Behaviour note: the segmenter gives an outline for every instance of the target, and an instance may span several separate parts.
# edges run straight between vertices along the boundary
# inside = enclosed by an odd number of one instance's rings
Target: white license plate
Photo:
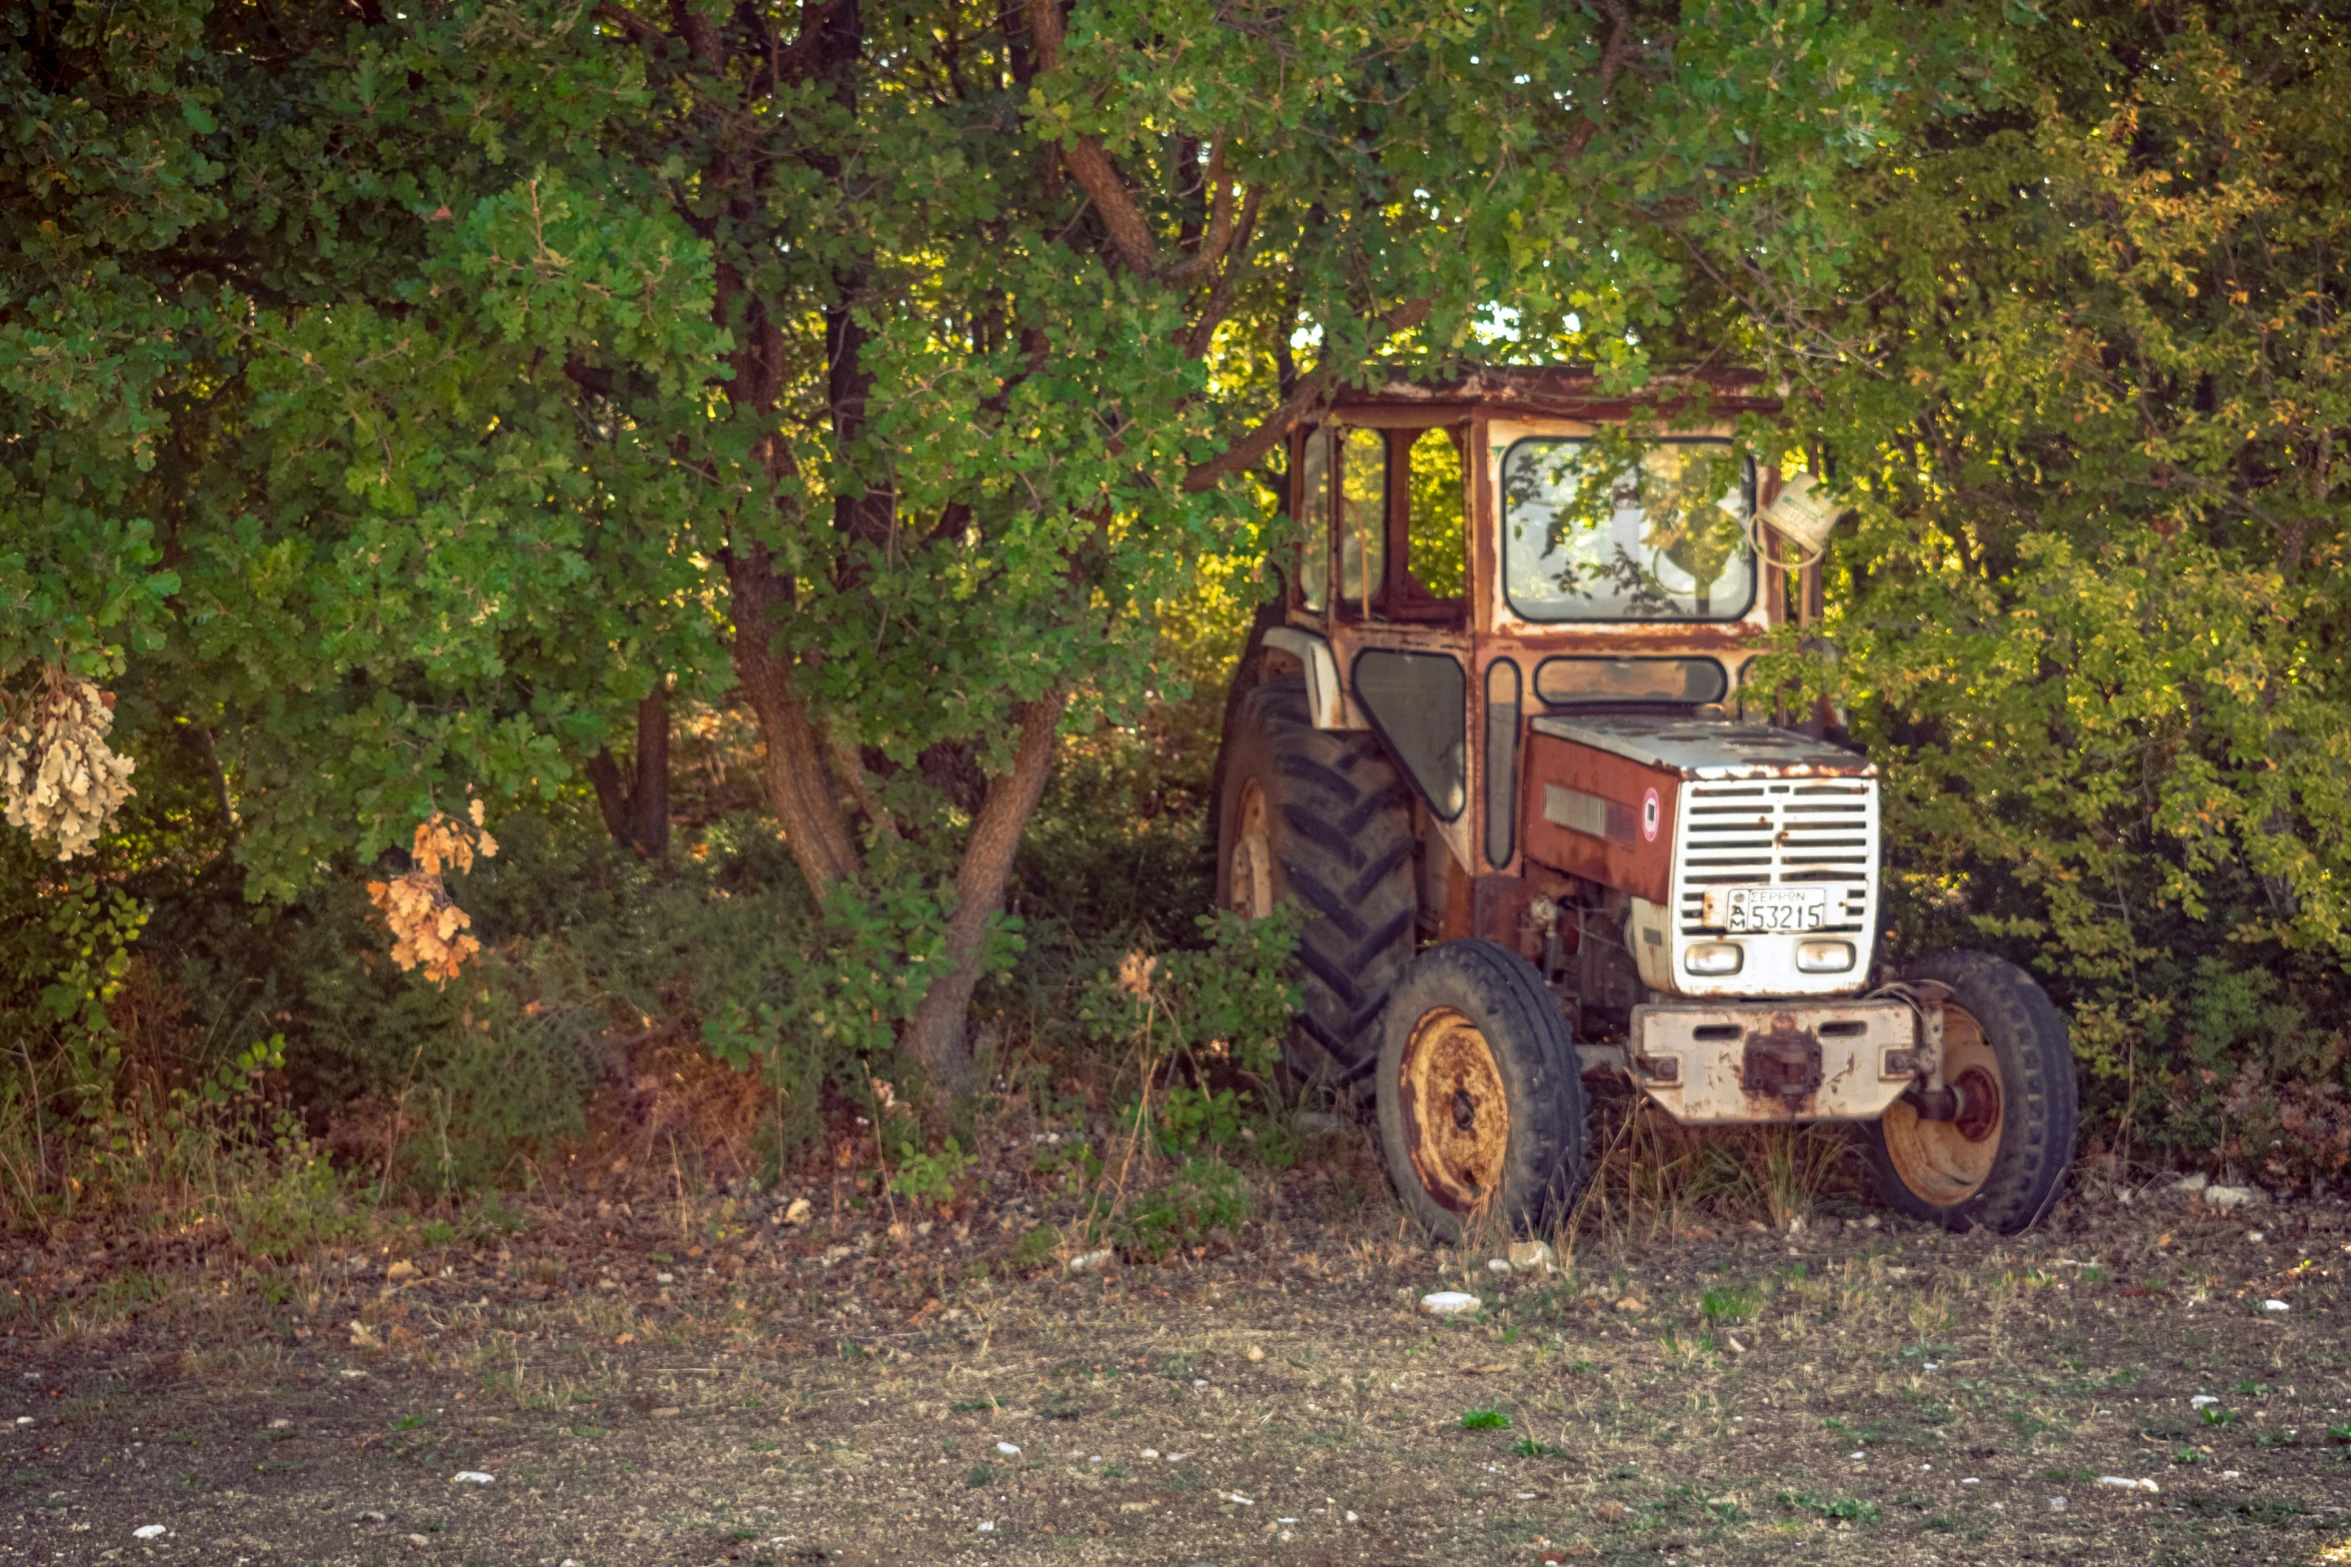
[[[1709,890],[1705,896],[1705,924],[1736,933],[1808,931],[1824,928],[1828,914],[1828,889],[1816,887],[1736,887]]]

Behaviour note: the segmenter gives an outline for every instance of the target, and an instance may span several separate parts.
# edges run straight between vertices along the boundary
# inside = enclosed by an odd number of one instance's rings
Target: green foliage
[[[1236,1238],[1251,1209],[1251,1197],[1237,1170],[1214,1159],[1186,1160],[1160,1188],[1129,1197],[1113,1228],[1113,1240],[1120,1251],[1132,1257],[1160,1262],[1179,1250],[1203,1245],[1219,1235]]]
[[[2070,1006],[2091,1096],[2115,1140],[2161,1152],[2215,1152],[2287,1179],[2351,1168],[2345,962],[2351,959],[2351,697],[2339,679],[2351,617],[2341,490],[2351,471],[2351,388],[2336,281],[2351,222],[2339,87],[2351,62],[2351,31],[2330,11],[2286,4],[2142,6],[2079,0],[2012,34],[2016,65],[1993,104],[1948,118],[1847,181],[1856,227],[1845,302],[1782,317],[1781,362],[1803,387],[1789,445],[1823,449],[1860,525],[1834,546],[1828,614],[1806,656],[1774,667],[1842,701],[1883,767],[1902,945],[1996,945],[2044,975]]]
[[[1121,1123],[1138,1136],[1146,1131],[1166,1153],[1222,1153],[1248,1145],[1261,1161],[1280,1168],[1296,1160],[1294,1141],[1278,1113],[1276,1077],[1297,994],[1290,972],[1299,915],[1287,907],[1266,920],[1250,921],[1223,909],[1196,917],[1207,947],[1152,954],[1131,950],[1113,971],[1098,973],[1079,1014],[1101,1035],[1131,1039],[1140,1052],[1142,1086],[1120,1111]]]
[[[1463,1429],[1478,1430],[1507,1428],[1510,1422],[1506,1414],[1498,1409],[1486,1408],[1476,1408],[1468,1411],[1460,1418]]]
[[[835,1053],[885,1050],[941,980],[1000,970],[1016,939],[994,916],[1001,876],[961,863],[966,834],[1029,718],[1125,721],[1187,680],[1158,626],[1208,578],[1235,597],[1272,538],[1260,465],[1282,401],[1403,366],[1443,371],[1492,345],[1543,356],[1572,345],[1636,377],[1659,345],[1721,325],[1708,248],[1777,287],[1826,287],[1843,258],[1820,214],[1839,180],[1927,105],[1970,105],[2006,50],[1989,9],[1683,7],[1628,47],[1599,10],[1506,6],[1438,15],[1418,5],[979,7],[854,8],[806,36],[799,7],[753,3],[720,28],[688,7],[441,4],[288,14],[165,0],[125,30],[99,11],[35,5],[0,54],[1,142],[42,152],[0,166],[0,689],[67,668],[118,688],[125,741],[143,764],[182,744],[198,756],[246,893],[282,903],[359,872],[435,809],[488,798],[498,817],[578,796],[580,766],[657,685],[709,697],[740,678],[765,731],[772,798],[822,899],[823,932],[791,994],[719,997],[712,1045],[773,1075],[809,1028]]]
[[[1556,1458],[1566,1456],[1565,1449],[1559,1445],[1546,1443],[1527,1436],[1512,1444],[1509,1450],[1513,1455],[1526,1458]]]
[[[1724,1287],[1706,1290],[1701,1297],[1702,1312],[1709,1320],[1734,1321],[1746,1319],[1754,1314],[1757,1302],[1752,1292],[1737,1288]]]
[[[1808,1493],[1782,1493],[1775,1498],[1780,1504],[1793,1510],[1810,1512],[1827,1519],[1845,1522],[1874,1523],[1880,1520],[1881,1512],[1876,1505],[1859,1499],[1845,1498],[1830,1500]]]
[[[1034,1268],[1042,1266],[1050,1259],[1061,1243],[1061,1233],[1057,1227],[1050,1225],[1041,1225],[1026,1231],[1015,1245],[1011,1259],[1017,1267]]]
[[[974,1162],[972,1155],[965,1152],[953,1136],[948,1136],[941,1150],[935,1153],[923,1151],[910,1141],[901,1141],[899,1165],[890,1178],[890,1188],[898,1194],[936,1203],[952,1203],[957,1195],[956,1183]]]

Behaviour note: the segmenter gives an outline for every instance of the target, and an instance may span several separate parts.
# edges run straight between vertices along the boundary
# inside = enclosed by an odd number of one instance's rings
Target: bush
[[[1219,1235],[1235,1239],[1251,1211],[1250,1195],[1238,1172],[1218,1159],[1187,1160],[1161,1188],[1131,1198],[1113,1228],[1113,1242],[1121,1252],[1133,1258],[1160,1261],[1180,1250],[1202,1245]]]

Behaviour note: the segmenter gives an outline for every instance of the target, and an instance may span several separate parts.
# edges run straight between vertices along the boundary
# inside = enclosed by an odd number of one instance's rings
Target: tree
[[[2244,1070],[2314,1083],[2341,1066],[2326,1038],[2341,1017],[2351,945],[2351,713],[2340,678],[2351,611],[2343,491],[2351,442],[2341,257],[2351,245],[2351,149],[2341,114],[2351,43],[2339,16],[2301,5],[2113,5],[2080,0],[2023,36],[2013,83],[1989,111],[1935,125],[1902,154],[1855,173],[1850,196],[1866,232],[1845,298],[1824,310],[1733,279],[1811,389],[1794,429],[1822,446],[1863,521],[1837,553],[1847,584],[1822,629],[1842,658],[1813,677],[1854,705],[1856,725],[1890,766],[1889,821],[1921,929],[2010,943],[2072,996],[2081,1050],[2125,1115],[2170,1101],[2174,1136],[2208,1138],[2226,1080]]]
[[[20,148],[53,134],[75,172],[18,162],[0,350],[12,507],[40,524],[1,569],[0,676],[63,662],[121,674],[147,729],[181,723],[210,735],[242,823],[238,849],[257,893],[284,892],[345,851],[371,857],[453,793],[551,793],[666,676],[706,690],[732,674],[760,720],[768,795],[802,871],[856,951],[819,1026],[904,1050],[950,1093],[974,1082],[962,1021],[976,980],[1005,951],[1004,881],[1068,715],[1124,714],[1152,689],[1152,614],[1199,551],[1262,524],[1268,458],[1341,384],[1402,365],[1439,373],[1465,356],[1579,350],[1636,379],[1655,353],[1735,359],[1745,343],[1694,257],[1727,257],[1802,300],[1834,287],[1845,241],[1838,179],[1950,96],[1968,104],[2002,54],[1997,18],[1966,7],[1518,6],[962,3],[414,5],[390,14],[368,3],[345,17],[159,7],[152,49],[85,12],[29,7],[8,64]],[[74,575],[103,546],[138,572]]]

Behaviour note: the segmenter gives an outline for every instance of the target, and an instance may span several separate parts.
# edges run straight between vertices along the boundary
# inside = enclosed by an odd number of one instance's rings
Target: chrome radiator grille
[[[1747,884],[1829,884],[1833,889],[1826,932],[1864,932],[1874,928],[1878,835],[1876,783],[1866,778],[1762,779],[1685,784],[1682,802],[1675,912],[1680,935],[1704,935],[1703,900],[1708,887]]]

